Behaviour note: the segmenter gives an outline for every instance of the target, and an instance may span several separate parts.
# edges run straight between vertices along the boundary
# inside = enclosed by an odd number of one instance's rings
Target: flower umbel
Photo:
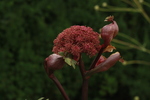
[[[85,53],[90,56],[94,56],[100,49],[101,48],[99,39],[99,35],[96,31],[95,33],[92,28],[84,26],[74,25],[76,26],[71,26],[71,27],[66,29],[58,35],[58,36],[54,41],[54,46],[52,51],[55,53],[64,52],[71,54],[74,57],[72,58],[76,58],[76,60],[80,60],[79,59],[81,53]]]

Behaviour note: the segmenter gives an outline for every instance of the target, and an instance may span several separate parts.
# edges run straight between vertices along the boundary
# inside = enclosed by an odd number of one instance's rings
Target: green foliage
[[[77,60],[76,62],[73,58],[72,60],[70,56],[69,58],[70,55],[66,53],[66,55],[64,52],[60,52],[57,54],[61,55],[64,59],[65,63],[69,65],[70,66],[72,66],[75,70],[75,68],[77,64]]]
[[[56,37],[62,30],[71,26],[72,25],[84,25],[92,27],[95,31],[99,31],[97,30],[107,23],[103,20],[109,15],[114,15],[119,27],[120,27],[120,32],[134,38],[146,48],[150,48],[149,42],[150,44],[149,35],[150,31],[148,22],[140,13],[132,12],[107,12],[95,11],[94,8],[95,5],[99,5],[101,6],[103,2],[107,2],[110,5],[118,7],[128,7],[130,6],[124,3],[119,0],[112,1],[112,0],[69,0],[27,0],[23,1],[17,0],[1,0],[0,3],[0,100],[37,100],[41,97],[51,100],[61,100],[62,97],[59,91],[52,81],[47,76],[43,67],[43,62],[46,57],[52,53],[53,41]],[[149,66],[136,64],[124,66],[118,62],[115,66],[106,72],[99,73],[95,75],[90,79],[89,88],[89,100],[133,100],[134,97],[138,95],[141,100],[150,100],[149,93],[150,88],[149,83],[150,79]],[[76,100],[80,98],[80,94],[81,76],[77,66],[75,70],[70,67],[64,66],[63,70],[60,70],[55,73],[57,77],[60,81],[64,87],[66,91],[72,100]],[[130,48],[126,49],[117,47],[117,44],[114,44],[125,60],[140,60],[149,61],[150,57],[148,53],[136,49]],[[94,58],[83,57],[85,64],[88,67],[91,63],[91,59]],[[149,8],[144,4],[143,7],[148,15],[150,13]],[[127,42],[129,41],[123,37],[118,36],[115,38]]]
[[[72,66],[75,70],[75,66],[77,62],[76,61],[72,59],[67,57],[66,59],[65,57],[65,62],[70,66]]]

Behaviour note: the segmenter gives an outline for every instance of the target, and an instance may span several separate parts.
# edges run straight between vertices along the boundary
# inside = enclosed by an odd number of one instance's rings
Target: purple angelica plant
[[[107,58],[102,55],[105,52],[111,52],[116,48],[110,45],[111,41],[118,33],[119,29],[117,24],[114,20],[114,16],[110,16],[106,18],[105,21],[110,21],[111,23],[107,25],[106,25],[101,29],[100,34],[96,32],[94,32],[92,28],[89,27],[76,25],[66,29],[58,35],[56,39],[54,41],[54,46],[52,52],[53,50],[54,54],[52,54],[44,60],[44,67],[48,75],[54,82],[55,83],[65,99],[66,100],[70,100],[68,96],[62,86],[58,80],[54,75],[54,71],[61,69],[63,67],[64,63],[66,63],[74,68],[75,68],[76,65],[79,65],[83,81],[82,86],[82,95],[81,99],[84,100],[88,100],[88,81],[89,79],[93,74],[101,72],[106,71],[114,65],[115,65],[115,63],[121,59],[120,53],[118,52],[112,54]],[[84,63],[82,57],[82,53],[85,53],[91,57],[96,55],[97,54],[96,58],[94,60],[91,65],[90,65],[88,70],[85,69]],[[99,36],[100,37],[104,40],[104,44],[100,44],[100,40]]]

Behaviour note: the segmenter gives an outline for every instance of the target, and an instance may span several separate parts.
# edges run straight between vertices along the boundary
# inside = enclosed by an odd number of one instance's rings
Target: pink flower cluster
[[[69,53],[73,55],[74,56],[72,57],[79,58],[81,53],[85,53],[90,56],[94,56],[99,51],[101,47],[99,39],[99,35],[96,31],[95,33],[92,28],[84,26],[74,25],[76,26],[71,26],[71,27],[66,29],[58,35],[58,36],[54,41],[54,46],[52,51],[55,53],[64,52],[65,52]]]

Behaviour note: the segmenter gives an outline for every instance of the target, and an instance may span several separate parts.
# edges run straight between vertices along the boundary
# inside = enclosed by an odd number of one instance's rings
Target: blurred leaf
[[[72,66],[75,70],[75,65],[78,63],[76,61],[70,58],[66,57],[67,58],[64,58],[66,63],[70,66]]]

